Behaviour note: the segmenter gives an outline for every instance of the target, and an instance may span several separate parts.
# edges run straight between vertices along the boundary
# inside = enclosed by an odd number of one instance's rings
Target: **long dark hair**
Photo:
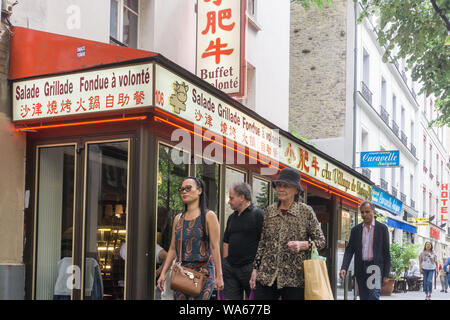
[[[431,241],[426,241],[424,245],[424,247],[423,251],[426,251],[426,244],[429,243],[430,243],[431,246],[430,251],[433,252],[433,245]]]
[[[198,189],[202,189],[202,192],[199,197],[199,206],[201,214],[201,224],[203,232],[203,240],[207,240],[206,229],[206,213],[208,212],[207,205],[206,192],[205,183],[200,179],[196,177],[192,177],[190,176],[183,179],[183,182],[189,179],[194,180],[196,184]],[[185,212],[187,212],[187,204],[185,204]]]

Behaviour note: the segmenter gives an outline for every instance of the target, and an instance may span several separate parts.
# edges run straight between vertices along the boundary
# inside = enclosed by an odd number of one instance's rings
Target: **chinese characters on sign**
[[[448,205],[449,195],[448,188],[448,184],[441,183],[441,221],[447,221],[448,219]]]
[[[277,160],[280,152],[278,132],[275,131],[221,100],[217,98],[189,82],[180,78],[173,73],[158,65],[156,65],[155,77],[156,81],[155,88],[155,98],[156,106],[191,122],[200,127],[215,133],[227,139],[238,143],[272,159]],[[162,97],[169,97],[169,101],[167,101]]]
[[[283,136],[280,136],[282,154],[281,155],[279,161],[292,167],[307,175],[336,188],[361,199],[372,200],[372,189],[370,185],[356,178],[333,164],[294,142]]]
[[[66,116],[70,116],[95,112],[109,111],[148,106],[152,105],[152,82],[153,64],[143,64],[120,68],[92,71],[38,79],[15,82],[13,86],[13,121],[33,120]]]
[[[180,77],[160,66],[156,65],[155,77],[156,81],[155,88],[156,106],[164,110],[189,121],[199,127],[217,134],[255,151],[262,155],[296,169],[302,173],[361,199],[372,200],[372,189],[368,184],[300,145],[266,126],[257,120],[251,117]],[[164,97],[171,97],[168,102]]]
[[[196,74],[202,79],[208,82],[218,89],[230,94],[241,94],[242,80],[241,70],[243,57],[243,48],[241,48],[241,19],[242,15],[241,6],[241,0],[198,0],[197,25],[197,59]]]

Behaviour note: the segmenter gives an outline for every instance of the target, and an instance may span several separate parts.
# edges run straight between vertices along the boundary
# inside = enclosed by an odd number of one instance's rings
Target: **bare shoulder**
[[[213,212],[215,211],[209,210],[206,214],[207,221],[208,220],[212,220],[210,219],[217,220],[217,215]]]

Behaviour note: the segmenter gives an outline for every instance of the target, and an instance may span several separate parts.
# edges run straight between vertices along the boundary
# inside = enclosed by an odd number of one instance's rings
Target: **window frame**
[[[113,37],[111,34],[111,28],[109,33],[110,41],[112,43],[127,47],[134,48],[124,43],[123,35],[124,21],[124,9],[128,10],[133,14],[137,16],[136,44],[136,49],[140,48],[139,47],[140,39],[140,13],[139,15],[141,4],[140,0],[138,0],[138,10],[137,12],[132,9],[125,4],[125,0],[110,0],[110,6],[111,2],[115,2],[117,6],[117,28],[116,32],[117,38]],[[111,13],[111,6],[110,9],[110,22],[112,18]]]

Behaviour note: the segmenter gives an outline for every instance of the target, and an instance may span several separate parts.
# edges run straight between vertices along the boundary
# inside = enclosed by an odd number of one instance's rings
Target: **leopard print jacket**
[[[291,252],[287,247],[287,243],[294,240],[299,241],[307,241],[311,239],[319,250],[325,247],[325,239],[319,222],[312,208],[304,203],[298,202],[294,202],[284,217],[276,202],[266,208],[263,229],[256,256],[254,262],[254,268],[258,270],[257,281],[264,286],[272,286],[277,279],[277,289],[285,287],[304,287],[304,276],[303,261],[310,258],[311,250],[295,253]]]

